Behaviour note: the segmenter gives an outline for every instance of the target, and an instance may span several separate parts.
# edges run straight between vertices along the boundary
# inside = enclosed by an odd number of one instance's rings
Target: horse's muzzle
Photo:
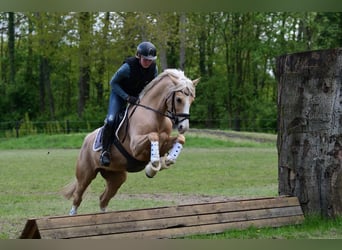
[[[183,121],[184,122],[178,124],[177,127],[177,129],[180,134],[184,134],[189,128],[189,122],[190,121],[187,120]]]

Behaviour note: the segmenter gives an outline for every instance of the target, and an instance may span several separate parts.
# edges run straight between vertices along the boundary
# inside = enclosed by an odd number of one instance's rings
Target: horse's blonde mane
[[[195,95],[195,88],[192,81],[184,75],[184,72],[180,70],[176,69],[166,69],[161,73],[148,84],[143,90],[140,95],[140,99],[151,89],[159,82],[160,82],[164,77],[169,76],[173,82],[175,78],[178,84],[175,84],[171,89],[171,91],[176,91],[181,90],[185,88],[188,88],[190,92],[194,97]]]

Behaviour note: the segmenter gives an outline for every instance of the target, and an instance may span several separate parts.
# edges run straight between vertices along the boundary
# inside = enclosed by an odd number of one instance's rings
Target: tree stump
[[[276,63],[277,68],[276,75],[278,82],[278,137],[277,141],[278,161],[279,195],[290,195],[297,196],[305,214],[319,214],[329,217],[334,217],[342,214],[342,107],[342,48],[327,50],[311,51],[286,55],[278,57]]]

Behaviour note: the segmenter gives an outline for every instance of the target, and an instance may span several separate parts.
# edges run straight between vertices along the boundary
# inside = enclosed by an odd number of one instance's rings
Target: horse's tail
[[[73,195],[76,189],[77,181],[76,179],[72,182],[71,182],[62,188],[61,193],[66,199],[70,199]]]

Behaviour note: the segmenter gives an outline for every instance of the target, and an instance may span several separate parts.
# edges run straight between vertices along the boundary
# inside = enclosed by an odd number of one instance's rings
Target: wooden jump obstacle
[[[296,197],[271,197],[269,198],[260,198],[208,203],[151,208],[145,209],[127,210],[103,213],[88,214],[72,216],[47,217],[36,219],[29,219],[26,224],[20,238],[67,239],[82,238],[93,239],[122,239],[129,238],[142,239],[173,238],[199,234],[204,234],[219,233],[231,229],[243,229],[252,226],[259,228],[264,227],[278,227],[286,225],[303,223],[304,217],[303,212]]]

